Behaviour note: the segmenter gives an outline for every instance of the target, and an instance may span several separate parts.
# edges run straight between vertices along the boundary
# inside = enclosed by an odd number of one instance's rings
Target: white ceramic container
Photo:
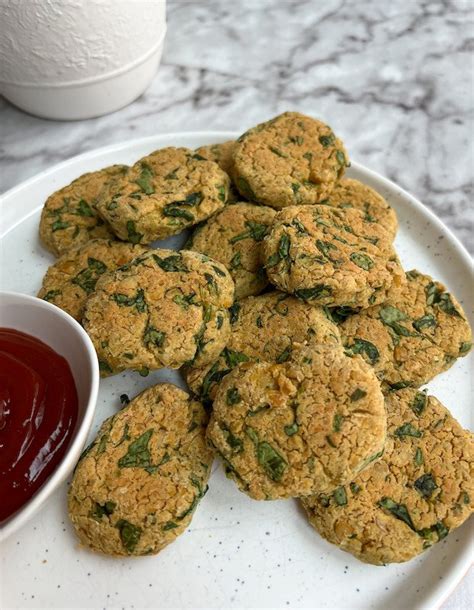
[[[166,0],[29,0],[28,2],[0,1],[0,21],[2,29],[0,40],[0,93],[18,107],[32,114],[46,118],[64,120],[91,118],[114,111],[128,104],[141,95],[150,83],[160,63],[166,31]]]
[[[66,359],[73,375],[78,395],[78,416],[75,429],[66,452],[57,468],[29,501],[0,527],[0,540],[4,539],[25,524],[37,511],[72,471],[83,449],[94,416],[99,385],[99,367],[93,344],[84,330],[72,317],[54,305],[32,296],[10,292],[0,292],[0,327],[10,328],[24,332],[38,338],[52,348]]]

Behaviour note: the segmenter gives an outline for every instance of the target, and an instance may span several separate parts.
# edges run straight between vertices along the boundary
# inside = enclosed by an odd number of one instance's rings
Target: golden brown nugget
[[[101,170],[85,174],[75,180],[67,186],[52,194],[46,201],[41,214],[39,231],[42,242],[54,255],[59,256],[73,246],[81,245],[92,239],[98,238],[107,239],[115,237],[111,229],[97,213],[96,204],[100,194],[105,189],[113,182],[124,176],[128,168],[123,165],[114,165]]]
[[[237,302],[230,309],[231,332],[226,346],[217,359],[205,366],[191,366],[185,372],[185,378],[191,390],[207,402],[213,400],[217,386],[221,379],[241,362],[262,360],[275,363],[283,363],[289,359],[293,351],[303,345],[310,347],[325,344],[339,347],[343,351],[338,328],[321,308],[309,307],[303,302],[285,293],[276,291],[254,297],[248,297]]]
[[[217,390],[207,436],[212,445],[223,458],[230,477],[234,479],[240,490],[258,501],[309,495],[319,491],[329,491],[351,480],[381,454],[385,439],[386,419],[383,396],[373,370],[360,357],[348,358],[337,347],[317,346],[303,352],[302,361],[297,354],[290,361],[281,364],[259,363],[242,364],[226,376]]]
[[[146,251],[145,247],[124,242],[96,239],[70,249],[59,258],[55,264],[49,267],[44,277],[38,297],[50,302],[64,310],[77,320],[81,321],[85,304],[88,296],[94,292],[97,280],[105,272],[112,271],[129,262]]]
[[[227,267],[235,283],[235,296],[236,300],[249,296],[259,294],[269,283],[263,266],[261,249],[263,240],[266,235],[276,213],[272,208],[242,202],[237,204],[227,206],[203,225],[196,228],[190,241],[187,245],[189,249],[201,252],[219,261]]]
[[[199,253],[183,250],[179,252],[157,248],[147,252],[115,272],[104,274],[97,283],[95,292],[88,299],[84,313],[83,324],[95,346],[103,375],[113,374],[126,369],[135,369],[145,375],[150,370],[164,367],[177,368],[188,362],[200,367],[215,360],[226,344],[230,330],[228,307],[232,304],[234,288],[232,279],[224,266]]]
[[[188,149],[168,147],[156,151],[135,163],[124,177],[104,193],[97,205],[98,212],[110,225],[118,237],[133,243],[147,243],[174,235],[206,219],[223,207],[227,200],[230,180],[217,164]]]
[[[367,309],[347,318],[340,328],[346,350],[354,354],[361,354],[374,368],[378,377],[393,388],[418,387],[452,366],[456,359],[468,354],[472,346],[472,336],[470,327],[462,308],[454,296],[447,292],[444,285],[417,271],[413,270],[406,273],[407,282],[401,289],[389,297],[384,304]]]
[[[93,550],[115,556],[156,554],[180,535],[189,525],[197,505],[206,492],[213,456],[205,441],[207,418],[202,405],[189,397],[187,393],[170,384],[159,384],[145,390],[118,413],[104,422],[95,440],[85,451],[78,462],[68,494],[69,515],[81,544]]]
[[[367,221],[362,212],[356,209],[337,209],[324,205],[308,206],[291,206],[278,213],[263,246],[263,255],[269,280],[277,287],[313,304],[362,308],[382,302],[386,299],[388,290],[401,285],[404,280],[404,274],[392,245],[392,237],[380,225]]]
[[[229,175],[231,174],[233,163],[233,153],[235,148],[236,142],[231,140],[225,142],[203,146],[196,149],[195,153],[199,154],[206,159],[217,163],[221,169]]]
[[[236,186],[245,198],[277,209],[297,204],[313,204],[326,199],[349,164],[347,154],[342,143],[327,125],[316,119],[294,112],[286,112],[269,121],[258,125],[246,132],[238,139],[233,155],[233,176]]]
[[[355,179],[342,178],[335,186],[325,203],[332,206],[344,209],[351,208],[358,209],[364,213],[364,219],[368,222],[378,223],[381,226],[394,238],[397,232],[398,224],[396,214],[392,207],[388,204],[382,196],[369,186]]]
[[[387,397],[388,433],[384,456],[362,473],[349,485],[339,487],[330,495],[317,495],[301,500],[311,524],[325,538],[366,563],[381,564],[407,561],[445,537],[449,532],[463,523],[474,510],[474,444],[472,434],[462,428],[449,412],[435,397],[410,389],[392,393]]]

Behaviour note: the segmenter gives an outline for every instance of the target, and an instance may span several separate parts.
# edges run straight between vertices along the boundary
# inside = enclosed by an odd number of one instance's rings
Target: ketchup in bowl
[[[78,414],[78,395],[71,370],[66,360],[46,344],[32,336],[14,329],[0,328],[0,522],[4,521],[20,508],[32,497],[58,465],[66,451],[75,427]]]

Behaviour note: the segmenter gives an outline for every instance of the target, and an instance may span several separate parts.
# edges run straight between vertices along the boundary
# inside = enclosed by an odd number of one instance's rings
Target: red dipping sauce
[[[58,465],[66,451],[77,421],[78,409],[77,391],[70,367],[65,359],[47,345],[34,337],[14,329],[0,328],[0,523],[19,509],[32,497]]]

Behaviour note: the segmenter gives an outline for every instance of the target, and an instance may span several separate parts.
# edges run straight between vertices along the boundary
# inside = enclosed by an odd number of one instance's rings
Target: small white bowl
[[[38,298],[11,292],[0,292],[0,327],[18,330],[36,337],[51,347],[66,359],[72,371],[78,394],[78,416],[75,429],[64,457],[56,469],[32,498],[0,527],[0,540],[4,539],[25,524],[39,509],[44,502],[72,471],[83,449],[92,421],[96,405],[99,383],[99,370],[97,358],[92,342],[82,327],[69,315],[57,307]]]

